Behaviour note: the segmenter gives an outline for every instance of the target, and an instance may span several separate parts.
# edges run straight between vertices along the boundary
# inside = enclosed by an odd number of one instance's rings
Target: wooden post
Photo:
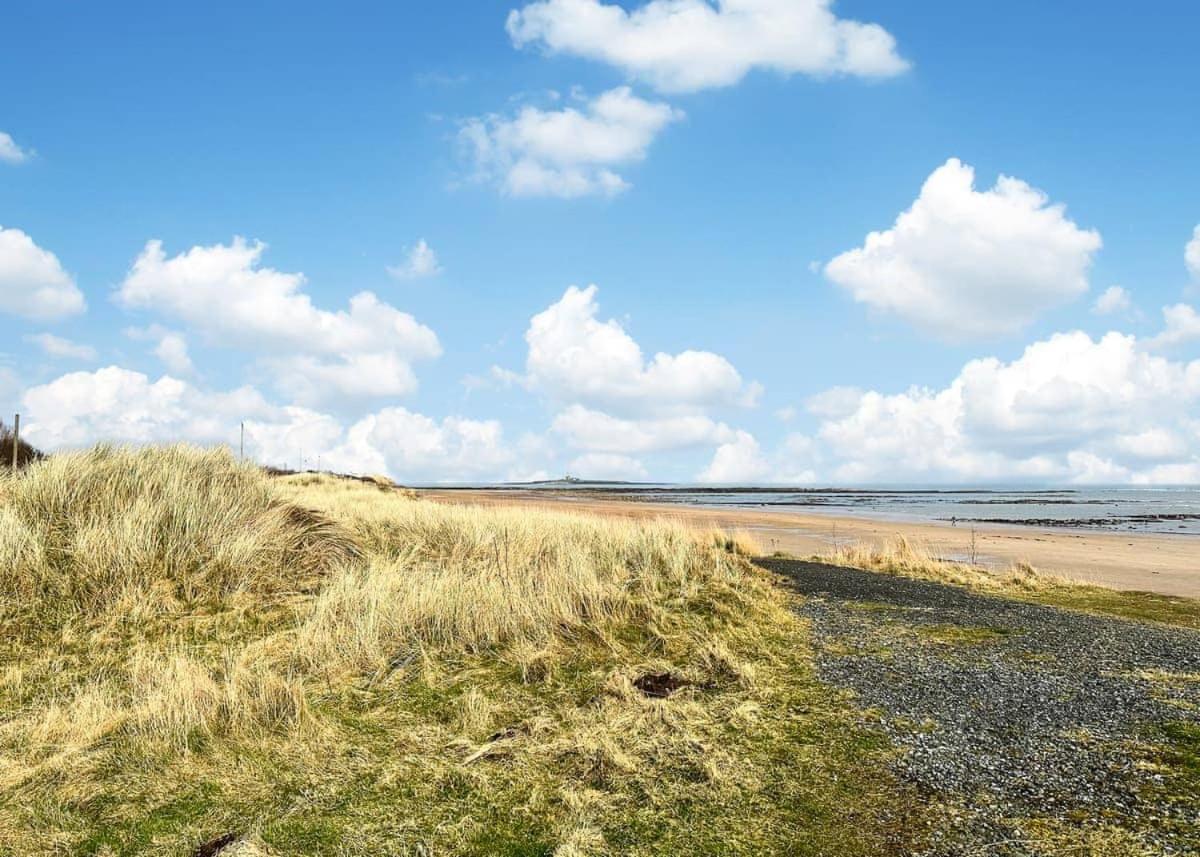
[[[18,466],[18,459],[20,444],[20,415],[18,412],[14,419],[12,461],[12,468],[15,473]]]

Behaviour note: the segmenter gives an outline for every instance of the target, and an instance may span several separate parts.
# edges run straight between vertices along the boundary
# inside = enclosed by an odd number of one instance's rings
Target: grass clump
[[[1143,592],[1122,591],[1045,573],[1024,562],[999,570],[939,558],[926,548],[899,535],[895,540],[883,546],[851,544],[812,558],[817,561],[883,573],[950,584],[1047,605],[1141,621],[1149,621],[1200,629],[1200,600]]]
[[[237,464],[225,450],[203,451],[183,446],[141,451],[101,446],[88,452],[57,455],[20,472],[0,475],[0,587],[12,596],[0,605],[0,620],[22,611],[30,617],[29,625],[44,626],[49,619],[100,615],[117,604],[185,607],[202,602],[217,603],[237,592],[264,595],[312,584],[313,576],[339,561],[357,556],[358,549],[345,532],[325,518],[278,498],[255,468]]]
[[[903,854],[916,847],[937,814],[887,773],[892,751],[813,672],[807,627],[790,609],[789,597],[746,561],[738,538],[699,537],[685,528],[534,511],[444,506],[424,502],[392,486],[310,474],[270,477],[219,452],[173,447],[137,450],[106,448],[42,461],[0,483],[0,572],[6,592],[0,619],[0,853],[181,854],[236,832],[237,847],[254,854],[834,854]],[[649,696],[647,675],[667,691]]]

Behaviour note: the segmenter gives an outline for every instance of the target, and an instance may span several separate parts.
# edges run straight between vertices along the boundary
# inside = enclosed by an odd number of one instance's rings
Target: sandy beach
[[[426,489],[420,495],[437,502],[534,506],[633,518],[668,517],[702,529],[715,527],[751,533],[766,552],[783,551],[800,557],[827,552],[837,544],[863,543],[882,544],[900,535],[926,546],[937,555],[951,559],[965,559],[971,554],[971,526],[923,522],[906,522],[783,510],[726,509],[607,499],[575,492],[571,496],[565,492],[471,489]],[[1044,572],[1121,589],[1200,598],[1200,539],[1194,536],[1097,532],[1014,525],[975,525],[975,550],[979,563],[1001,568],[1014,562],[1027,562]]]

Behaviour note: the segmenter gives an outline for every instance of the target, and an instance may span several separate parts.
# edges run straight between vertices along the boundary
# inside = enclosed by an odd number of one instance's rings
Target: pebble
[[[1200,854],[1200,800],[1164,805],[1155,800],[1152,786],[1163,778],[1139,763],[1138,749],[1154,739],[1156,728],[1169,721],[1200,722],[1200,681],[1161,682],[1138,677],[1144,671],[1200,674],[1200,632],[1081,613],[974,593],[959,587],[792,560],[762,560],[763,567],[788,577],[806,598],[799,612],[812,622],[819,674],[825,682],[855,691],[861,708],[883,712],[882,727],[904,752],[896,763],[900,776],[964,809],[951,836],[926,853],[931,857],[979,853],[1009,857],[1045,854],[1032,844],[1019,819],[1034,816],[1074,825],[1103,820],[1136,832],[1148,846],[1166,855]],[[939,642],[940,629],[920,626],[949,626],[985,629],[984,640]]]

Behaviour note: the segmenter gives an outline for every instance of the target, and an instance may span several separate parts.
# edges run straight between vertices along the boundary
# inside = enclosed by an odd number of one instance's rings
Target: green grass
[[[1038,592],[1025,593],[1020,597],[1042,604],[1144,622],[1153,622],[1195,629],[1200,629],[1200,600],[1136,591],[1122,591],[1082,585],[1060,585]]]
[[[862,724],[851,706],[814,679],[804,634],[791,632],[776,639],[786,681],[753,701],[753,710],[736,713],[747,697],[734,687],[715,687],[663,702],[639,702],[621,732],[611,732],[602,694],[606,676],[636,652],[585,651],[577,661],[536,686],[515,682],[512,669],[483,656],[461,660],[441,679],[395,679],[369,691],[357,687],[317,703],[322,732],[304,742],[216,740],[198,746],[185,759],[123,746],[99,783],[106,799],[45,803],[26,821],[78,832],[72,854],[170,853],[227,831],[251,831],[272,854],[378,854],[394,849],[475,855],[551,853],[580,830],[595,830],[598,854],[903,854],[920,842],[935,815],[887,772],[892,752],[885,740]],[[518,734],[510,747],[468,765],[461,761],[492,731],[536,717],[562,721],[583,717],[590,733],[607,733],[611,742],[538,751],[537,740],[555,741],[553,724],[545,736]],[[450,737],[467,687],[494,702],[495,717],[472,736]],[[662,726],[686,731],[685,742],[665,741],[646,754],[637,747]],[[422,732],[441,737],[428,746],[413,736]],[[431,766],[428,755],[444,757]]]
[[[916,635],[928,641],[952,646],[959,645],[973,646],[987,644],[1010,636],[1013,632],[1007,628],[984,626],[966,626],[950,624],[916,624],[912,627]]]

